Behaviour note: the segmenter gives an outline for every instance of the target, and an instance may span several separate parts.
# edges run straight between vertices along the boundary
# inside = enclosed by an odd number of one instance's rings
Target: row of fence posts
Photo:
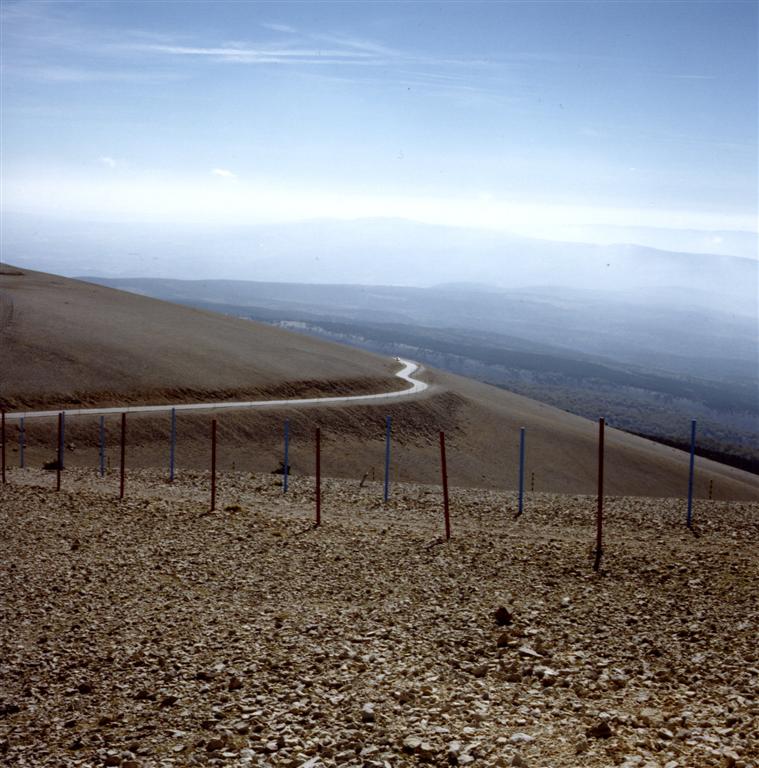
[[[598,473],[596,527],[596,540],[594,570],[599,571],[602,555],[604,476],[604,454],[605,420],[600,418],[598,424]],[[444,431],[440,431],[439,436],[446,541],[451,537],[447,467]],[[691,426],[686,526],[692,529],[692,519],[695,461],[696,420],[691,420]],[[521,516],[524,510],[526,430],[523,426],[519,432],[518,508],[515,517]],[[315,466],[316,526],[321,525],[321,430],[317,427],[315,433]],[[64,468],[65,442],[65,411],[58,414],[56,475],[56,491],[61,489],[61,473]],[[387,416],[385,422],[385,444],[383,498],[384,502],[389,501],[392,424],[391,416]],[[122,412],[120,427],[120,453],[119,498],[124,499],[126,475],[126,412]],[[216,494],[217,422],[214,418],[211,423],[211,510],[215,510]],[[176,408],[171,408],[169,463],[169,481],[173,482],[175,478],[176,450]],[[284,430],[283,493],[287,493],[289,474],[290,422],[285,419]],[[101,415],[99,421],[99,439],[98,443],[99,473],[102,478],[105,474],[106,449],[105,438],[105,417]],[[2,483],[6,484],[6,415],[3,410],[1,417]],[[19,418],[19,462],[22,469],[25,464],[26,432],[24,418]],[[534,473],[531,484],[534,490]],[[712,488],[710,480],[710,498]]]

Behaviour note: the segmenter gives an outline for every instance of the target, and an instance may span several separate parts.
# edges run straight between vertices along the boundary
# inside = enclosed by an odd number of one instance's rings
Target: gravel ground
[[[377,766],[610,766],[643,767],[759,766],[759,663],[756,655],[759,503],[697,502],[697,536],[685,529],[683,500],[608,498],[603,572],[592,572],[594,498],[530,494],[523,517],[514,520],[514,494],[454,489],[451,498],[453,539],[444,543],[440,488],[414,485],[393,486],[391,503],[382,505],[380,485],[330,480],[324,482],[323,525],[313,528],[313,488],[309,478],[294,478],[286,497],[276,476],[225,473],[220,479],[217,512],[208,510],[208,475],[184,472],[172,487],[153,470],[130,473],[125,501],[116,500],[117,478],[96,479],[90,471],[66,470],[63,491],[55,493],[53,473],[14,469],[0,492],[2,562],[0,616],[0,764],[11,766]]]

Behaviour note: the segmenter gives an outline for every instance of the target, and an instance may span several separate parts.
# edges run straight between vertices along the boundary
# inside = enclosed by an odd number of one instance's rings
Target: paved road
[[[404,367],[394,375],[411,385],[406,389],[368,395],[344,396],[272,400],[186,404],[95,408],[17,412],[6,413],[6,420],[52,417],[62,412],[66,417],[128,413],[145,413],[170,412],[174,407],[177,411],[194,410],[210,410],[300,406],[305,405],[327,405],[348,403],[355,404],[373,403],[407,397],[422,392],[428,388],[427,383],[410,378],[420,367],[417,363],[397,358]]]

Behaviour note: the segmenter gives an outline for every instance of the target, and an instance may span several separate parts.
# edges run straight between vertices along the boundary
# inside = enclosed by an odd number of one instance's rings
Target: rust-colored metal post
[[[119,499],[123,499],[125,492],[125,463],[126,441],[126,412],[122,412],[121,417],[120,453],[120,482]]]
[[[596,526],[596,545],[593,570],[599,572],[602,556],[602,536],[603,514],[603,504],[604,462],[604,437],[605,421],[603,417],[599,419],[598,473],[597,505]]]
[[[441,465],[444,502],[445,536],[447,541],[451,538],[449,508],[449,502],[448,483],[446,459],[445,442],[445,436],[443,431],[439,431],[440,441]]]
[[[217,420],[213,418],[211,428],[211,499],[210,510],[214,512],[216,504],[216,455],[217,433]]]
[[[316,488],[315,492],[316,498],[316,520],[315,525],[318,527],[321,523],[321,479],[320,456],[320,428],[317,427],[315,434],[315,457],[316,465],[315,469],[316,475]]]
[[[61,487],[61,473],[63,461],[63,438],[62,440],[63,432],[63,414],[61,411],[58,415],[57,451],[56,472],[56,491],[60,491]]]
[[[6,484],[6,432],[5,428],[6,426],[5,411],[3,410],[1,414],[1,423],[0,430],[1,434],[0,439],[1,446],[0,455],[0,460],[2,464],[2,468],[1,472],[2,476],[2,484]]]

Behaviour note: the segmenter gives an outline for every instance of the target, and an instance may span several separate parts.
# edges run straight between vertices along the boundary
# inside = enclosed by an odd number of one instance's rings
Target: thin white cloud
[[[272,31],[290,34],[294,34],[298,31],[290,25],[278,23],[262,22],[260,26],[261,26]]]
[[[112,169],[116,168],[120,164],[117,160],[109,156],[102,156],[98,159],[100,163],[105,166]]]
[[[211,171],[211,175],[221,178],[228,179],[235,179],[238,177],[233,172],[227,169],[216,168]]]
[[[129,47],[135,50],[175,56],[210,58],[215,60],[254,64],[289,63],[363,63],[373,60],[373,56],[366,52],[331,48],[322,50],[317,47],[271,47],[225,46],[213,47],[170,45],[137,45]]]

